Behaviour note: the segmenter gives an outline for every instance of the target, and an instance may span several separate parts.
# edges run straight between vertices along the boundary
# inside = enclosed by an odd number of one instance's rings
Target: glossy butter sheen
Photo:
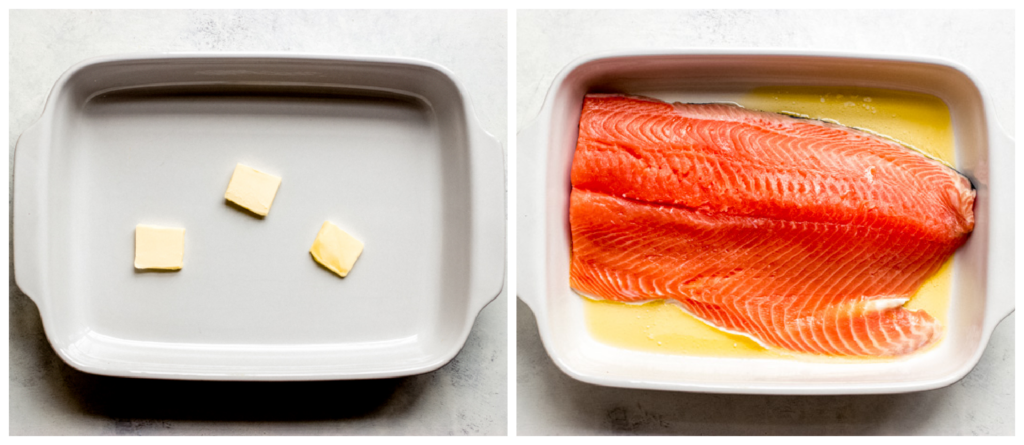
[[[952,121],[947,105],[938,97],[921,93],[873,88],[845,87],[813,87],[801,86],[779,87],[772,86],[757,88],[739,98],[738,103],[749,108],[835,122],[849,127],[858,128],[890,138],[954,167],[956,163]]]

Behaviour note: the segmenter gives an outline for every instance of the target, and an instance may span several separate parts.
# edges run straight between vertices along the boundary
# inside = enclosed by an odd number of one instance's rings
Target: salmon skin
[[[967,239],[974,227],[974,191],[968,179],[952,169],[892,141],[848,127],[723,104],[671,104],[647,98],[612,95],[586,95],[571,173],[570,221],[572,240],[571,287],[587,297],[626,302],[668,299],[705,322],[726,331],[746,335],[768,347],[821,355],[889,357],[911,353],[936,341],[943,331],[939,322],[924,311],[909,311],[902,306]]]

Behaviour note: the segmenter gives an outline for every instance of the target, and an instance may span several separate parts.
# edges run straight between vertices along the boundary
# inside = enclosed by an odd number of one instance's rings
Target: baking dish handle
[[[471,292],[474,315],[499,295],[503,287],[505,275],[506,255],[505,235],[506,225],[506,193],[504,155],[500,142],[485,131],[478,129],[474,135],[474,146],[481,149],[471,151],[471,167],[473,186],[471,197],[474,210],[472,260],[471,266],[474,286]]]
[[[44,148],[48,138],[43,124],[40,120],[24,131],[17,141],[14,156],[14,172],[12,196],[13,202],[13,257],[15,281],[23,293],[33,300],[42,313],[45,302],[46,290],[44,278],[47,263],[47,223],[45,202],[47,186],[46,181],[47,156]]]
[[[988,292],[992,300],[988,302],[985,323],[986,332],[991,333],[999,322],[1015,310],[1014,291],[1015,272],[1014,267],[1014,191],[1015,141],[1002,130],[992,131],[996,136],[992,142],[992,149],[989,160],[999,160],[990,164],[990,178],[989,185],[991,200],[990,210],[991,218],[990,240],[999,240],[990,243],[988,280],[990,284]]]
[[[544,135],[538,117],[517,133],[517,239],[517,270],[517,295],[537,315],[539,308],[539,300],[543,292],[545,259],[543,246],[544,236],[544,206],[545,198],[543,194],[545,189],[544,174],[546,170],[543,139]]]

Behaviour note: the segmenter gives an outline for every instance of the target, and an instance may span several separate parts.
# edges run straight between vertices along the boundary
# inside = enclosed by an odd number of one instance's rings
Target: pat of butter
[[[311,254],[316,261],[341,277],[346,277],[363,250],[364,244],[328,221],[325,220],[310,250]]]
[[[267,216],[282,179],[241,164],[237,164],[229,183],[228,188],[224,198],[260,216]]]
[[[142,225],[136,225],[135,236],[135,268],[140,269],[181,270],[183,262],[184,238],[185,228],[170,228]]]

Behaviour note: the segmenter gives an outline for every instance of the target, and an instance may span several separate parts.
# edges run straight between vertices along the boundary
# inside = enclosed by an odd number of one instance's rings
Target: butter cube
[[[184,238],[185,228],[169,228],[143,225],[136,225],[135,236],[135,259],[134,264],[136,269],[181,270],[183,262]]]
[[[224,198],[260,216],[267,216],[281,182],[281,178],[273,176],[241,164],[237,164],[230,181]]]
[[[364,244],[327,220],[322,226],[310,250],[311,254],[316,261],[341,277],[346,277],[363,250]]]

